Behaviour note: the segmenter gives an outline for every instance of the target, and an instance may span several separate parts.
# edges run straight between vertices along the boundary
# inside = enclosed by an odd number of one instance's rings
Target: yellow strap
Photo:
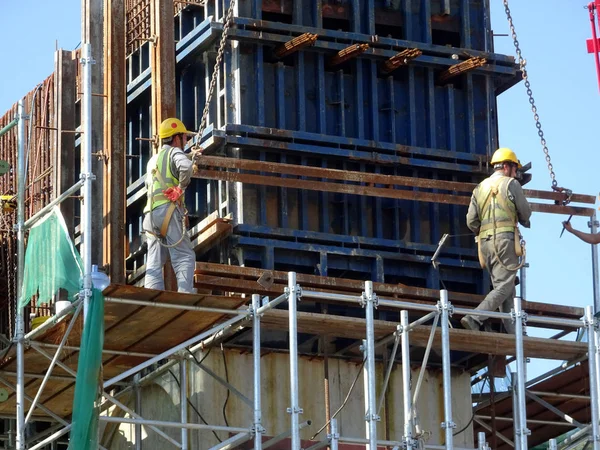
[[[492,229],[509,228],[509,227],[513,229],[517,227],[516,226],[514,222],[510,221],[499,221],[495,223],[490,223],[481,227],[480,230],[480,234],[485,231]]]
[[[177,205],[176,203],[172,202],[167,210],[160,230],[160,235],[162,238],[166,238],[168,229],[168,225]]]

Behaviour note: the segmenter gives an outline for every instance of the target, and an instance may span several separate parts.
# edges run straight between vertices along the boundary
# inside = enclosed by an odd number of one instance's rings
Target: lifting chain
[[[224,53],[229,30],[233,22],[234,11],[235,7],[235,0],[231,0],[227,13],[224,19],[223,31],[219,45],[216,59],[204,109],[202,115],[200,126],[196,136],[196,143],[192,151],[192,162],[201,154],[203,149],[200,145],[200,141],[205,128],[206,128],[209,110],[212,98],[216,85]]]
[[[565,199],[561,203],[564,205],[569,204],[572,193],[569,189],[558,187],[554,170],[544,134],[530,84],[526,67],[527,62],[523,57],[511,14],[508,2],[508,0],[503,0],[505,11],[509,25],[520,68],[533,114],[542,147],[550,176],[552,181],[552,189],[557,192],[565,193]]]

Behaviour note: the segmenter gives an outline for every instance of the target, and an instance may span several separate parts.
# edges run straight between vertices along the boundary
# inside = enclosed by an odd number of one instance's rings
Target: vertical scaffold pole
[[[591,306],[586,306],[585,311],[584,323],[588,332],[588,363],[590,386],[591,424],[592,426],[592,444],[594,450],[600,450],[600,440],[599,409],[598,402],[599,396],[598,375],[597,371],[598,369],[597,360],[598,356],[597,351],[597,324]]]
[[[373,292],[373,285],[372,281],[365,281],[365,290],[362,300],[365,307],[366,323],[366,373],[367,377],[366,381],[367,393],[366,391],[367,403],[366,421],[367,423],[367,438],[370,443],[366,446],[367,450],[377,450],[377,422],[379,419],[376,409],[376,381],[375,358],[374,310],[377,305],[377,299]]]
[[[258,311],[260,304],[260,295],[254,293],[252,297],[253,323],[253,359],[254,381],[254,440],[254,450],[262,450],[262,435],[263,431],[262,422],[261,399],[261,343],[260,318]]]
[[[16,421],[16,450],[25,450],[25,438],[24,429],[25,425],[24,394],[24,326],[23,308],[19,305],[24,281],[24,269],[25,247],[24,236],[25,198],[25,178],[26,174],[25,165],[25,117],[24,100],[18,101],[18,127],[17,131],[18,159],[17,196],[17,274],[15,329],[15,336],[17,351]]]
[[[413,450],[413,429],[412,410],[413,412],[411,385],[410,379],[411,377],[410,356],[409,333],[408,327],[409,323],[408,311],[403,310],[401,313],[401,328],[402,332],[401,337],[402,363],[403,387],[404,426],[404,434],[403,439],[406,445],[406,450]]]
[[[330,449],[333,450],[338,450],[339,434],[338,432],[337,419],[332,419],[331,422]]]
[[[600,312],[600,285],[599,272],[598,261],[599,263],[598,254],[598,244],[591,244],[592,258],[592,273],[593,287],[594,309],[594,313],[596,314]],[[598,233],[598,223],[595,211],[590,220],[589,225],[592,233],[594,234]]]
[[[452,408],[450,352],[449,333],[449,318],[452,313],[452,307],[448,299],[448,290],[440,290],[440,302],[438,306],[441,314],[442,348],[442,358],[444,402],[444,421],[441,426],[445,431],[445,446],[446,450],[453,450],[453,431],[456,426],[453,420]]]
[[[82,56],[80,61],[82,65],[82,74],[83,94],[81,111],[83,132],[82,141],[82,161],[81,176],[84,180],[82,188],[83,204],[81,210],[81,227],[82,231],[81,248],[81,253],[83,265],[83,286],[80,294],[83,299],[84,307],[84,325],[88,316],[89,304],[92,293],[92,258],[91,254],[92,246],[92,182],[94,178],[92,171],[92,66],[93,62],[90,43],[83,43],[82,48]]]
[[[517,368],[516,377],[517,381],[516,385],[518,420],[517,426],[518,430],[518,438],[515,443],[522,450],[528,449],[528,436],[531,432],[527,427],[525,386],[526,380],[526,359],[523,347],[524,330],[527,319],[527,315],[522,309],[521,297],[515,297],[514,302],[515,335],[516,339],[516,362]]]
[[[291,407],[287,410],[291,417],[291,422],[292,434],[291,438],[292,444],[291,450],[300,450],[299,415],[303,413],[299,405],[298,357],[298,353],[297,310],[297,302],[300,296],[299,288],[296,283],[296,272],[288,272],[288,285],[289,321],[289,341],[290,363],[290,383]]]

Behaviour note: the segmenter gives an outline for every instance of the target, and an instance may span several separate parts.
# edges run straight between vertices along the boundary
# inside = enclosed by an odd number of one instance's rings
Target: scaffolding
[[[303,411],[299,396],[300,379],[298,373],[298,334],[303,330],[297,305],[301,299],[331,301],[364,309],[364,339],[361,347],[364,364],[365,394],[365,439],[340,435],[337,419],[332,417],[328,436],[306,449],[311,450],[328,447],[337,450],[340,444],[358,444],[374,450],[379,446],[398,449],[454,449],[453,438],[455,427],[452,405],[451,367],[452,333],[449,319],[454,315],[472,314],[481,318],[510,319],[517,325],[513,349],[503,351],[514,356],[516,367],[513,379],[514,438],[506,443],[520,450],[528,449],[529,430],[526,398],[540,397],[528,389],[532,382],[527,382],[527,325],[549,326],[587,331],[587,355],[578,355],[561,369],[588,359],[591,418],[589,425],[579,422],[546,402],[546,407],[561,416],[564,421],[580,429],[562,447],[567,448],[582,438],[591,440],[594,450],[600,450],[600,373],[598,321],[589,306],[581,319],[528,315],[522,306],[524,280],[522,276],[521,296],[514,299],[514,307],[511,313],[487,312],[452,305],[447,290],[441,290],[436,304],[403,301],[378,295],[372,281],[365,281],[362,294],[355,295],[320,291],[300,286],[295,272],[289,272],[285,292],[273,299],[253,293],[251,305],[226,308],[150,301],[107,295],[107,303],[173,309],[230,317],[208,327],[191,337],[157,354],[105,348],[106,355],[139,357],[145,361],[103,381],[100,420],[106,423],[128,423],[136,426],[136,443],[141,440],[141,426],[149,427],[175,448],[189,449],[189,430],[226,431],[234,435],[210,450],[231,449],[251,440],[255,450],[265,449],[290,437],[292,450],[301,449],[300,431],[311,422],[302,420]],[[80,347],[68,345],[70,335],[78,321],[85,317],[91,289],[90,239],[91,235],[91,184],[93,177],[91,166],[91,76],[89,65],[93,63],[89,44],[83,43],[81,63],[83,67],[83,148],[84,162],[81,179],[27,221],[24,214],[24,177],[19,177],[17,230],[18,240],[18,286],[23,285],[24,234],[35,222],[68,197],[81,190],[84,201],[82,224],[82,246],[85,266],[84,283],[80,299],[33,331],[25,334],[23,310],[18,307],[16,319],[16,374],[0,374],[0,382],[16,392],[16,448],[34,450],[50,445],[69,432],[71,424],[41,401],[42,393],[51,380],[73,382],[76,372],[59,358],[63,349],[78,351]],[[195,364],[242,399],[251,410],[246,428],[190,423],[187,419],[188,388],[181,388],[181,421],[173,422],[147,419],[121,402],[119,398],[170,369],[180,364],[181,387],[185,386],[186,364]],[[288,412],[290,419],[290,430],[263,442],[266,431],[262,423],[263,407],[261,403],[261,322],[281,306],[288,305],[287,311],[276,311],[287,316],[290,379]],[[247,396],[189,355],[225,339],[241,327],[252,327],[253,382],[252,397]],[[444,421],[440,424],[445,436],[445,445],[428,445],[419,439],[414,411],[431,351],[436,342],[441,342],[442,356]],[[380,412],[399,349],[402,363],[404,430],[397,440],[379,440],[377,433]],[[419,376],[414,388],[411,382],[410,357],[411,332],[432,321]],[[401,319],[395,330],[382,338],[376,339],[375,309],[382,306],[399,312]],[[376,390],[376,348],[393,343],[392,356],[386,368],[383,389]],[[46,432],[26,439],[25,426],[35,420],[36,408],[58,423]],[[25,119],[23,101],[19,105],[17,126],[19,137],[19,173],[25,174]],[[43,374],[26,371],[25,346],[50,362]],[[594,296],[597,312],[600,299],[596,247],[592,246]],[[60,325],[67,327],[57,345],[39,339],[46,333]],[[26,378],[42,380],[34,397],[25,394]],[[132,417],[110,417],[106,410],[114,405]],[[224,169],[231,168],[231,162],[212,157],[213,166]],[[219,172],[221,179],[246,182],[242,175],[223,175],[231,172]],[[180,440],[168,436],[161,428],[181,429]],[[477,449],[489,449],[484,433],[478,433]],[[312,172],[346,180],[355,174],[342,175],[331,172]],[[490,430],[487,416],[479,415],[473,420]],[[296,168],[289,166],[276,166],[271,172],[292,171]],[[54,367],[60,367],[68,376],[53,375]],[[598,231],[595,214],[590,223],[593,232]],[[481,337],[480,333],[464,331],[464,336]],[[422,316],[410,322],[409,312]],[[324,188],[311,180],[312,189]],[[16,377],[16,384],[11,383],[7,375]],[[411,199],[420,193],[411,191]],[[143,377],[142,371],[153,370]],[[403,190],[395,189],[396,197]],[[551,442],[551,448],[556,448],[556,442]],[[166,359],[170,360],[152,370]],[[375,192],[381,196],[392,194]],[[436,336],[438,326],[442,332]],[[10,347],[3,356],[10,354]]]
[[[297,304],[302,298],[320,301],[331,301],[365,309],[365,334],[361,348],[364,360],[365,396],[365,439],[339,435],[337,420],[332,417],[327,437],[311,446],[311,450],[327,447],[337,449],[339,444],[358,444],[372,450],[380,446],[411,449],[453,449],[453,432],[456,426],[453,420],[450,352],[452,348],[449,318],[454,314],[461,315],[472,314],[481,318],[510,319],[516,324],[514,352],[516,367],[513,390],[514,418],[514,441],[501,437],[515,448],[521,450],[528,448],[528,434],[526,400],[537,394],[527,391],[526,369],[527,355],[524,347],[527,324],[586,330],[589,336],[587,349],[590,386],[591,424],[584,425],[558,411],[565,421],[582,429],[572,439],[589,436],[595,450],[600,449],[599,395],[598,322],[591,307],[587,307],[581,320],[561,317],[528,316],[522,308],[521,297],[515,298],[512,313],[488,312],[453,306],[446,290],[441,290],[437,304],[418,303],[377,296],[371,281],[366,281],[361,295],[326,292],[301,288],[296,279],[296,273],[290,271],[285,292],[273,299],[253,293],[251,306],[226,308],[155,302],[107,295],[107,303],[123,304],[225,315],[231,317],[158,354],[105,349],[106,354],[134,356],[147,360],[104,381],[100,420],[107,423],[125,423],[136,425],[136,432],[141,434],[141,426],[148,426],[176,448],[189,449],[188,431],[193,430],[226,431],[235,435],[210,450],[233,448],[253,439],[255,449],[267,448],[275,442],[290,437],[292,450],[301,449],[300,432],[309,422],[301,422],[302,408],[299,402],[298,352],[299,314]],[[253,395],[251,399],[204,367],[202,369],[244,400],[253,410],[247,427],[196,424],[187,422],[187,388],[181,390],[181,422],[173,422],[146,419],[117,399],[134,388],[125,381],[133,376],[137,385],[160,375],[179,362],[181,373],[181,385],[185,386],[186,366],[190,361],[197,363],[189,354],[221,341],[233,331],[250,323],[252,328],[253,376]],[[69,422],[39,401],[49,380],[74,379],[76,372],[58,358],[64,349],[80,350],[67,344],[69,336],[82,312],[84,317],[89,296],[84,285],[80,299],[33,331],[24,335],[22,310],[18,311],[16,322],[16,338],[17,384],[12,384],[3,373],[0,382],[16,391],[17,449],[41,449],[68,433],[71,426]],[[262,443],[265,432],[262,421],[260,357],[261,351],[261,318],[285,303],[288,307],[289,357],[290,376],[289,431]],[[438,325],[441,329],[444,419],[440,425],[445,435],[445,446],[423,444],[418,440],[413,406],[419,394]],[[404,433],[395,440],[377,440],[377,428],[380,411],[399,347],[402,355]],[[24,231],[70,195],[90,183],[93,177],[87,171],[77,183],[25,222],[22,208],[18,217],[19,259],[19,287],[22,283],[24,245]],[[410,333],[418,327],[433,321],[418,381],[413,390],[410,379]],[[382,339],[376,340],[374,312],[379,307],[400,311],[401,320],[394,332]],[[31,440],[36,443],[29,447],[24,434],[25,425],[36,419],[33,411],[37,408],[57,422],[60,428],[51,427],[49,436],[34,436]],[[382,391],[376,393],[375,348],[394,343]],[[50,362],[44,374],[25,373],[25,345]],[[36,339],[62,322],[67,326],[57,346]],[[37,378],[42,380],[34,398],[25,394],[25,377]],[[112,404],[132,417],[109,417],[106,411]],[[22,101],[19,105],[19,136],[23,138],[25,117]],[[164,427],[181,429],[181,438],[177,441],[162,431]],[[172,359],[150,374],[141,378],[140,372],[153,367],[166,359]],[[479,433],[477,448],[486,449],[485,435]],[[85,253],[90,230],[84,228],[82,245]],[[60,367],[69,377],[52,376],[54,367]],[[423,316],[410,323],[408,311],[419,314]],[[84,45],[84,64],[91,60],[88,47]],[[485,427],[486,416],[478,416],[473,419]],[[89,190],[84,190],[84,200],[90,208]],[[106,390],[116,387],[121,389],[111,396]],[[24,148],[20,144],[19,153],[23,162]],[[523,297],[525,280],[523,276],[521,291]],[[594,292],[599,284],[594,276]],[[25,399],[31,403],[26,412]]]
[[[589,436],[594,449],[600,448],[599,396],[598,323],[590,307],[585,307],[585,316],[580,320],[530,316],[521,308],[521,297],[515,297],[512,313],[489,312],[452,306],[446,290],[441,290],[437,306],[401,301],[378,296],[373,290],[373,282],[365,281],[363,295],[347,295],[306,290],[296,283],[296,273],[289,272],[286,293],[272,299],[254,294],[250,305],[231,309],[173,304],[153,303],[151,308],[167,308],[226,315],[231,317],[157,355],[137,354],[147,358],[144,362],[104,381],[100,420],[107,423],[123,423],[149,427],[176,448],[189,449],[188,430],[224,431],[235,434],[210,450],[233,448],[253,439],[255,449],[267,448],[275,442],[290,437],[292,450],[301,449],[300,430],[308,424],[300,420],[303,412],[299,399],[298,352],[298,314],[296,306],[301,299],[335,301],[364,309],[365,338],[361,347],[364,359],[365,397],[365,423],[366,439],[340,435],[335,417],[330,421],[331,433],[308,448],[312,450],[329,446],[334,449],[341,443],[365,445],[369,450],[381,446],[400,449],[454,449],[453,434],[456,426],[453,419],[450,350],[450,316],[472,314],[481,318],[510,319],[516,324],[514,355],[516,363],[513,395],[515,428],[514,449],[528,449],[529,428],[525,400],[535,394],[527,389],[526,371],[527,355],[523,346],[527,325],[554,326],[585,330],[588,334],[589,373],[592,420],[590,424],[582,424],[563,413],[563,419],[579,428],[582,436]],[[187,422],[187,388],[181,390],[181,422],[144,419],[140,414],[124,405],[118,398],[134,389],[124,381],[134,376],[137,386],[154,378],[180,363],[181,376],[185,377],[187,363],[195,364],[242,399],[251,408],[247,427],[196,424]],[[289,404],[290,430],[263,443],[265,431],[262,422],[261,385],[261,319],[279,306],[287,306],[289,329],[289,363],[290,371]],[[39,408],[62,427],[27,449],[40,449],[69,432],[70,424],[39,402],[39,398],[56,365],[75,377],[75,371],[58,359],[83,306],[79,301],[72,308],[25,336],[30,347],[50,361],[36,397],[32,399],[24,424],[30,423],[34,409]],[[250,398],[197,362],[190,354],[215,344],[240,326],[252,327],[253,393]],[[441,330],[444,420],[440,425],[445,435],[445,445],[430,445],[420,442],[415,432],[416,423],[413,406],[418,398],[423,377],[438,326]],[[401,352],[403,389],[404,433],[395,440],[377,440],[377,430],[380,410],[399,348]],[[409,347],[411,330],[429,322],[433,323],[417,383],[411,382]],[[374,313],[379,306],[399,310],[401,319],[395,332],[381,339],[376,340]],[[393,343],[393,349],[381,391],[376,393],[375,348]],[[36,338],[61,320],[69,324],[53,355]],[[129,418],[109,416],[105,409],[113,405],[129,414]],[[181,440],[175,440],[161,431],[164,427],[181,429]],[[143,378],[139,373],[166,359],[171,360]],[[477,449],[489,449],[484,433],[479,433]],[[119,299],[109,295],[106,302],[138,304],[135,300]],[[410,323],[408,311],[423,315]],[[116,386],[121,389],[112,395],[107,392]],[[474,419],[482,422],[488,418],[479,416]],[[5,377],[0,377],[0,381],[9,386]],[[187,386],[182,377],[181,386]]]

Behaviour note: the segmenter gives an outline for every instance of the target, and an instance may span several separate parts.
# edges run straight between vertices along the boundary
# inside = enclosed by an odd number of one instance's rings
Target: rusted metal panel
[[[92,120],[91,128],[92,132],[91,141],[92,151],[97,157],[92,159],[92,172],[96,177],[92,185],[92,254],[92,264],[102,265],[103,259],[102,253],[104,249],[102,244],[104,207],[104,179],[106,151],[104,145],[103,121],[104,107],[104,56],[103,52],[104,16],[104,0],[85,0],[82,4],[82,34],[91,46],[94,63],[91,67],[92,77]],[[83,95],[83,91],[79,90],[80,95]]]
[[[77,63],[73,52],[60,49],[55,53],[55,61],[56,84],[55,89],[55,127],[56,157],[57,163],[54,168],[55,180],[53,195],[57,196],[72,186],[77,178],[75,171],[75,137],[73,133],[63,133],[63,130],[76,130],[76,83]],[[74,200],[68,199],[60,205],[61,212],[65,220],[70,236],[74,235]]]
[[[152,35],[155,40],[150,50],[150,57],[152,84],[152,131],[154,135],[158,135],[158,128],[163,119],[176,116],[175,54],[173,8],[173,0],[151,0],[150,8],[151,26]]]
[[[137,50],[143,43],[148,41],[150,37],[150,4],[152,0],[126,0],[125,6],[126,12],[126,42],[126,50],[127,54],[130,54]]]
[[[104,265],[108,267],[108,273],[113,283],[124,283],[126,278],[125,266],[126,248],[125,236],[126,184],[126,91],[125,16],[125,6],[123,0],[106,0],[105,5],[105,62],[110,69],[104,72],[104,90],[106,94],[104,130],[105,136],[107,163],[104,198]]]

